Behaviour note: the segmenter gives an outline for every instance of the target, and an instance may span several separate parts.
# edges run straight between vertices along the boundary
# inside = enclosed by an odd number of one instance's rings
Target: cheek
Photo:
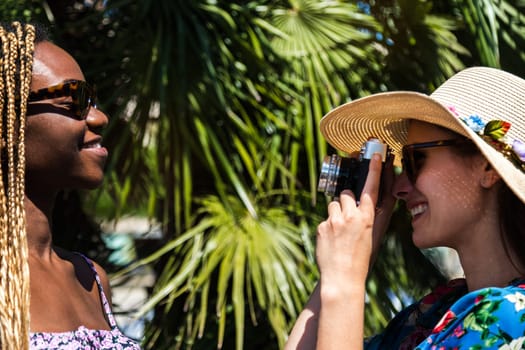
[[[51,169],[57,166],[57,162],[56,157],[52,157],[53,154],[58,156],[58,153],[50,143],[38,142],[38,140],[32,139],[30,140],[32,141],[26,142],[26,172],[29,174],[33,173],[42,175],[43,177]]]
[[[43,114],[38,116],[28,118],[25,130],[25,137],[26,149],[32,152],[38,152],[40,148],[49,149],[64,149],[79,145],[79,139],[83,133],[82,127],[78,125],[78,122],[70,118],[49,114]]]
[[[41,171],[44,169],[55,168],[61,163],[67,162],[69,155],[72,155],[76,145],[77,140],[67,136],[69,134],[63,130],[58,128],[51,123],[29,123],[26,127],[25,138],[26,167],[28,171],[36,170]]]
[[[26,165],[29,171],[34,165],[44,161],[47,145],[45,144],[45,140],[41,139],[39,134],[34,132],[31,128],[27,128],[25,138],[25,147],[26,161]]]
[[[425,188],[431,205],[431,209],[437,210],[439,208],[451,217],[458,215],[466,217],[467,216],[478,215],[480,210],[481,190],[477,180],[472,172],[464,165],[456,166],[443,166],[438,169],[431,171],[425,179]]]

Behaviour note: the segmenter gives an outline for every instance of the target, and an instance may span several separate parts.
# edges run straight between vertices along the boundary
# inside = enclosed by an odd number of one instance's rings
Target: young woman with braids
[[[1,139],[0,234],[0,332],[2,349],[139,349],[138,344],[120,332],[111,313],[109,284],[104,269],[82,255],[65,251],[53,245],[51,218],[56,194],[63,189],[91,189],[100,185],[103,179],[103,168],[108,152],[101,144],[100,130],[109,122],[107,116],[96,108],[94,92],[85,81],[83,74],[77,63],[68,53],[45,39],[41,30],[35,30],[34,26],[13,23],[0,25],[0,111],[2,118],[0,122]]]

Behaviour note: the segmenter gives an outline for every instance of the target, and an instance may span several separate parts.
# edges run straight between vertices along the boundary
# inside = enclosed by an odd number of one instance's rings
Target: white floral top
[[[40,349],[53,350],[63,349],[80,350],[96,349],[107,350],[140,350],[140,346],[137,342],[126,336],[119,330],[115,320],[108,301],[104,293],[100,279],[92,262],[86,256],[80,255],[86,260],[94,274],[104,309],[110,324],[111,330],[97,330],[89,329],[83,326],[73,331],[61,332],[38,332],[30,334],[30,350]]]

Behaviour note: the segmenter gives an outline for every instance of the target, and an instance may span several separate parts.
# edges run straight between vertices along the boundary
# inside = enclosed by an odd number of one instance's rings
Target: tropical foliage
[[[161,223],[166,237],[161,248],[123,273],[141,264],[153,264],[159,273],[156,286],[142,312],[154,307],[156,316],[148,327],[143,346],[154,349],[211,347],[273,349],[282,347],[289,329],[318,278],[314,258],[315,226],[324,217],[326,198],[317,192],[317,175],[324,155],[332,151],[316,130],[323,113],[344,102],[379,90],[406,89],[428,92],[463,66],[480,64],[500,67],[524,76],[525,11],[518,1],[424,0],[352,1],[276,0],[194,0],[20,1],[6,0],[0,6],[4,18],[38,19],[51,25],[54,40],[75,55],[90,81],[96,81],[101,105],[112,117],[104,139],[112,154],[107,170],[107,182],[100,192],[84,197],[88,209],[99,219],[141,214]],[[389,237],[369,279],[366,331],[370,334],[384,326],[395,310],[441,277],[410,243],[408,221],[401,207],[395,214]]]

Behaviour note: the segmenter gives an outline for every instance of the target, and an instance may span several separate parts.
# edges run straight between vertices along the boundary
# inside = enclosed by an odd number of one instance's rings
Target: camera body
[[[333,197],[339,197],[340,193],[345,189],[350,189],[354,194],[358,202],[368,174],[369,164],[374,153],[378,153],[382,156],[383,168],[387,158],[390,154],[390,150],[387,144],[376,138],[370,138],[363,144],[358,158],[350,158],[342,157],[336,154],[328,155],[324,157],[318,184],[318,191],[323,192],[327,195]]]

